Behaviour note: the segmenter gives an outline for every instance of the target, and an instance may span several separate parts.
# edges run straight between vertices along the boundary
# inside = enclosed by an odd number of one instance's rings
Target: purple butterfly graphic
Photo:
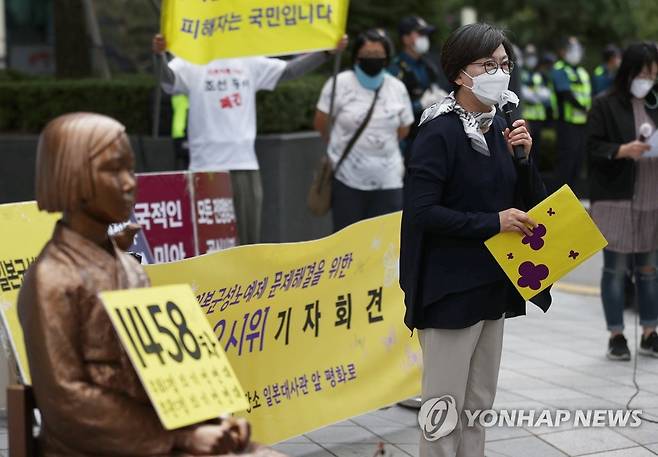
[[[547,232],[546,228],[543,224],[539,224],[536,228],[532,230],[532,236],[525,236],[522,240],[522,244],[528,244],[532,249],[536,251],[541,250],[545,243],[543,239]]]
[[[520,265],[518,271],[521,276],[517,283],[521,287],[527,287],[533,290],[539,290],[541,287],[541,281],[547,278],[549,274],[549,268],[543,264],[536,265],[530,261],[526,261]]]

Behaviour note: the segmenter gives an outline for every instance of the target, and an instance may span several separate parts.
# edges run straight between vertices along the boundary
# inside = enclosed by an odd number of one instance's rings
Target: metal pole
[[[161,108],[162,92],[161,86],[162,78],[162,71],[161,66],[164,62],[162,56],[154,54],[154,67],[156,83],[153,106],[153,124],[152,137],[157,138],[159,134]]]
[[[337,76],[340,70],[341,63],[342,59],[342,50],[335,53],[334,62],[333,75],[330,104],[329,117],[327,131],[327,140],[331,139],[330,138],[333,127],[334,117],[334,109],[336,94]]]
[[[153,105],[153,114],[152,137],[157,138],[159,134],[161,109],[162,91],[161,87],[162,77],[162,70],[161,66],[164,62],[166,66],[166,57],[154,54],[154,67],[156,83]],[[157,0],[152,0],[150,2],[159,17],[161,10],[156,1]]]
[[[108,62],[105,53],[99,26],[94,6],[92,0],[83,0],[87,26],[92,42],[92,61],[96,71],[100,74],[100,77],[107,80],[111,79],[111,76]]]
[[[0,0],[0,70],[7,68],[7,48],[6,31],[5,8],[5,0]]]

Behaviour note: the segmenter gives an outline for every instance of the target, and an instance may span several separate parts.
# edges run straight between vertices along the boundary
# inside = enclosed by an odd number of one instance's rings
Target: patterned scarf
[[[497,112],[494,105],[489,112],[479,113],[472,113],[465,110],[457,101],[452,91],[444,100],[431,106],[424,111],[420,121],[419,126],[434,119],[440,115],[452,112],[455,112],[461,120],[466,134],[470,140],[473,148],[480,153],[486,156],[491,156],[484,135],[489,129]],[[512,91],[507,91],[504,98],[508,101],[518,104],[518,98]]]

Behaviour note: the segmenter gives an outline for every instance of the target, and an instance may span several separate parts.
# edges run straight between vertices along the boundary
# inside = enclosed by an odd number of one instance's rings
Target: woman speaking
[[[453,409],[454,429],[444,437],[428,436],[425,428],[420,444],[420,456],[484,456],[484,429],[478,424],[469,427],[463,410],[490,409],[494,401],[501,354],[504,318],[525,314],[525,303],[484,245],[484,241],[500,232],[516,232],[530,236],[536,224],[521,208],[527,209],[545,198],[545,189],[529,156],[532,140],[524,120],[517,120],[509,131],[502,117],[496,115],[495,105],[504,100],[515,100],[516,96],[507,90],[514,63],[512,46],[503,32],[490,25],[478,23],[465,26],[452,33],[443,47],[442,66],[454,90],[444,101],[427,109],[422,117],[418,134],[412,147],[405,187],[401,241],[400,282],[405,294],[406,313],[405,322],[410,329],[417,328],[423,355],[422,399],[424,403],[432,399],[446,399],[443,405]],[[513,146],[521,146],[528,162],[523,169],[513,158]]]

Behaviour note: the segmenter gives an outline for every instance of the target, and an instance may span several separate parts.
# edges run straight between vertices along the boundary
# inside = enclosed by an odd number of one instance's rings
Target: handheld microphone
[[[508,127],[511,132],[514,128],[512,123],[519,118],[516,115],[516,105],[511,102],[507,102],[502,108],[506,121]],[[528,161],[524,149],[522,145],[514,145],[513,148],[514,160],[520,164],[526,164]]]
[[[646,142],[653,133],[653,129],[650,124],[645,122],[646,123],[641,124],[639,128],[639,136],[638,140],[641,142]]]

